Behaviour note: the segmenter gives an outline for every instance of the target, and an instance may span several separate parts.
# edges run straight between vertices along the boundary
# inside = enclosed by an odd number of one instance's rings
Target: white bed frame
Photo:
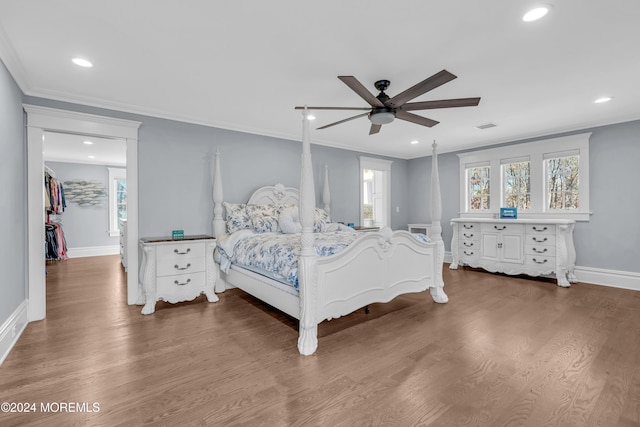
[[[318,347],[317,328],[320,322],[345,315],[373,303],[389,301],[402,294],[428,290],[436,303],[446,303],[448,298],[443,289],[442,273],[444,256],[444,246],[441,235],[441,206],[437,162],[436,143],[433,144],[431,195],[431,209],[432,225],[430,231],[431,243],[426,244],[419,241],[407,231],[392,231],[388,226],[377,232],[366,232],[343,251],[328,257],[316,257],[313,248],[313,223],[315,200],[307,112],[303,111],[303,145],[300,192],[296,189],[280,185],[259,188],[251,197],[247,203],[258,204],[278,203],[299,205],[301,228],[301,253],[298,263],[299,295],[284,291],[281,285],[273,280],[241,268],[234,267],[227,273],[220,272],[216,285],[216,292],[222,292],[228,287],[237,287],[276,308],[299,320],[298,351],[304,355],[312,355]],[[220,168],[220,153],[216,153],[213,191],[214,207],[213,229],[216,237],[226,233],[226,223],[222,214],[223,195]],[[328,211],[330,198],[327,171],[325,167],[325,185],[323,193],[324,209]]]

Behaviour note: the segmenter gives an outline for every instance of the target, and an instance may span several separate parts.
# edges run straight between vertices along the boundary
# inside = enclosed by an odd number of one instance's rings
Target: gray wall
[[[245,202],[253,191],[263,185],[279,183],[299,187],[301,142],[244,133],[96,108],[25,96],[25,103],[140,121],[138,154],[139,192],[139,236],[146,237],[170,235],[173,229],[183,229],[186,234],[211,234],[213,213],[212,184],[214,155],[217,149],[221,154],[222,164],[221,168],[225,201]],[[368,154],[328,147],[312,145],[317,204],[321,204],[324,164],[329,166],[333,220],[359,223],[359,156],[378,157]],[[409,215],[407,160],[391,159],[392,227],[405,229]]]
[[[22,92],[0,60],[0,184],[0,233],[3,243],[0,250],[0,326],[4,323],[26,297],[27,271],[26,273],[27,257],[26,237],[27,229],[26,147],[22,103]]]
[[[579,133],[592,132],[590,140],[590,206],[592,213],[589,222],[577,222],[574,235],[577,255],[576,264],[579,266],[640,273],[640,223],[637,219],[637,215],[640,210],[640,193],[637,188],[640,181],[640,169],[637,164],[640,159],[640,121],[623,123],[549,136],[543,139]],[[438,156],[443,200],[443,233],[446,249],[450,250],[452,231],[449,220],[458,216],[459,208],[459,161],[455,152]],[[431,161],[430,157],[409,160],[408,169],[410,183],[409,188],[414,200],[410,216],[412,222],[430,221],[430,214],[422,207],[426,202],[423,188],[430,183],[429,175],[424,171],[425,165]],[[531,142],[535,139],[529,139],[513,143]]]
[[[59,217],[62,222],[68,249],[107,246],[119,246],[119,237],[110,237],[108,233],[109,229],[108,197],[99,205],[88,207],[84,207],[67,200],[65,211]],[[108,171],[107,166],[61,162],[48,162],[44,163],[55,172],[57,181],[64,183],[71,180],[80,179],[99,182],[108,190]]]

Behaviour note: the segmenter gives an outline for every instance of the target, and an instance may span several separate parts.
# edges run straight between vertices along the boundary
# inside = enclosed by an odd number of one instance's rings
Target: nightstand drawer
[[[190,241],[192,242],[171,243],[173,244],[162,245],[157,248],[157,262],[160,263],[171,262],[180,259],[204,257],[205,255],[205,246],[203,242],[199,241]]]
[[[205,257],[195,258],[181,258],[173,257],[173,259],[167,259],[163,261],[158,260],[156,267],[156,273],[159,277],[163,276],[184,274],[205,271]]]
[[[205,272],[200,272],[196,273],[176,275],[157,278],[157,283],[156,298],[165,300],[171,303],[189,300],[200,294],[204,288],[205,284]]]

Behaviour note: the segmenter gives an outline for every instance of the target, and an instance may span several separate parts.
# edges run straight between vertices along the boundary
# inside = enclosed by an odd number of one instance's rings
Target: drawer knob
[[[462,226],[466,229],[472,229],[473,227],[473,225],[462,224],[464,225]]]
[[[177,270],[186,270],[190,268],[191,266],[191,264],[189,263],[184,267],[180,267],[176,264],[175,266],[174,264],[174,268]]]
[[[189,282],[190,284],[191,279],[187,279],[187,281],[182,283],[181,283],[177,280],[174,281],[174,284],[179,286],[183,286],[188,284]]]
[[[174,253],[181,255],[188,254],[190,252],[190,248],[187,248],[185,252],[181,252],[177,249],[174,249]]]
[[[547,230],[547,227],[546,226],[540,229],[535,226],[532,227],[533,230],[538,232],[542,232]]]
[[[463,245],[467,247],[473,247],[474,245],[473,243],[465,242],[463,242]]]
[[[501,226],[499,229],[499,227],[494,225],[494,228],[499,231],[501,231],[507,228],[505,227],[507,226]]]
[[[539,253],[543,253],[547,252],[548,249],[546,248],[541,249],[543,250],[536,249],[534,246],[533,250],[534,252]]]
[[[535,258],[533,258],[533,261],[538,264],[543,264],[547,262],[548,260],[546,259],[542,259],[544,260],[539,261]]]
[[[463,233],[463,236],[467,238],[471,238],[475,235],[472,234],[469,234]]]
[[[468,252],[465,250],[464,249],[463,253],[468,256],[470,256],[474,255],[474,252]]]
[[[533,241],[539,243],[546,242],[548,239],[546,237],[542,239],[539,239],[535,237],[532,237]]]

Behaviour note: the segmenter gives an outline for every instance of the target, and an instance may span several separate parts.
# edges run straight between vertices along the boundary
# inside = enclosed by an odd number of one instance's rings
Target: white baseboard
[[[27,324],[27,300],[24,300],[9,317],[0,328],[0,366],[2,364],[24,330]]]
[[[579,282],[617,288],[640,291],[640,273],[604,269],[588,267],[576,266],[574,272]],[[444,262],[452,263],[452,255],[450,251],[445,252]]]
[[[640,291],[640,273],[604,269],[576,266],[575,270],[575,274],[579,282],[594,284],[611,287]]]
[[[83,247],[75,248],[67,248],[67,254],[69,258],[91,257],[95,256],[114,255],[118,255],[120,252],[120,245],[114,245],[110,246]]]

